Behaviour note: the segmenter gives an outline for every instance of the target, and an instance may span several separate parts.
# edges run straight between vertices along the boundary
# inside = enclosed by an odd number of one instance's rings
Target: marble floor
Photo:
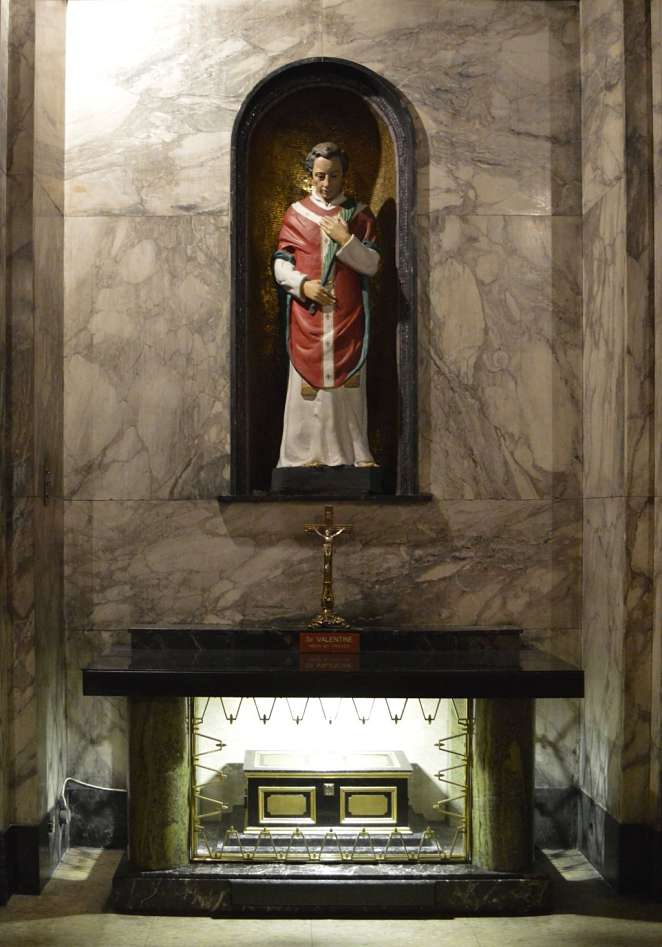
[[[446,944],[450,947],[578,947],[662,947],[662,904],[616,896],[609,890],[578,852],[547,852],[555,868],[556,914],[522,918],[460,918],[437,920],[251,920],[123,916],[108,913],[106,907],[111,879],[121,853],[80,848],[70,850],[40,897],[14,896],[6,907],[0,909],[0,944],[10,947],[172,947],[360,947],[426,947]]]

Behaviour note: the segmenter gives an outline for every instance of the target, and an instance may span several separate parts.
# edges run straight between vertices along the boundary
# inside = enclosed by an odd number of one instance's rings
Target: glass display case
[[[469,699],[377,698],[234,698],[212,697],[191,699],[192,798],[191,803],[192,860],[203,861],[322,862],[439,862],[468,860],[471,723],[472,705]]]

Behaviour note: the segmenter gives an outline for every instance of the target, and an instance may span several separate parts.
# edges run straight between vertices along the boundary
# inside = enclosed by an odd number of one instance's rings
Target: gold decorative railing
[[[293,700],[286,698],[222,698],[192,698],[190,718],[191,776],[191,857],[192,861],[350,863],[400,863],[461,862],[470,860],[471,816],[471,756],[473,709],[471,700],[450,700],[450,732],[435,740],[433,745],[443,754],[445,763],[433,775],[439,785],[440,797],[432,806],[440,817],[440,823],[424,824],[407,833],[396,827],[356,828],[354,832],[317,829],[312,832],[297,826],[290,831],[272,831],[266,827],[253,834],[242,832],[232,820],[233,807],[222,797],[226,774],[216,766],[209,765],[210,759],[228,746],[228,734],[209,733],[206,720],[211,702],[216,702],[227,728],[233,728],[242,713],[254,712],[264,727],[270,724],[277,701],[285,702],[291,723],[298,727],[316,704],[321,711],[324,722],[331,725],[337,719],[343,702],[348,701],[354,711],[357,724],[369,725],[377,699],[367,701],[367,706],[360,706],[354,698],[309,698]],[[422,725],[432,726],[437,720],[442,699],[393,700],[384,699],[388,715],[395,727],[401,722],[408,706],[419,708]]]

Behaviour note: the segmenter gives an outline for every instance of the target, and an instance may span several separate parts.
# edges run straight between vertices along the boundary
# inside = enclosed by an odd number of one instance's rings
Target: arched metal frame
[[[237,497],[251,494],[251,436],[248,403],[248,376],[247,325],[249,298],[248,237],[249,223],[245,198],[248,182],[248,156],[252,132],[266,114],[283,98],[304,88],[326,86],[349,91],[360,96],[376,109],[388,126],[395,146],[397,181],[396,263],[398,292],[397,305],[397,346],[399,425],[396,482],[396,494],[406,496],[418,493],[417,397],[416,254],[416,184],[415,129],[406,101],[395,86],[368,68],[346,60],[321,57],[302,60],[276,70],[256,85],[245,101],[235,119],[231,147],[231,273],[232,348],[231,493]]]

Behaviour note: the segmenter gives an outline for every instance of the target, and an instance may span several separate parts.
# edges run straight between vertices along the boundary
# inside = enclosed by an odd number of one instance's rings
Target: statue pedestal
[[[272,471],[271,486],[272,493],[288,495],[342,497],[354,497],[371,494],[380,494],[383,490],[383,478],[381,469],[376,467],[339,466],[335,467],[322,466],[320,467],[288,467],[276,468]]]

